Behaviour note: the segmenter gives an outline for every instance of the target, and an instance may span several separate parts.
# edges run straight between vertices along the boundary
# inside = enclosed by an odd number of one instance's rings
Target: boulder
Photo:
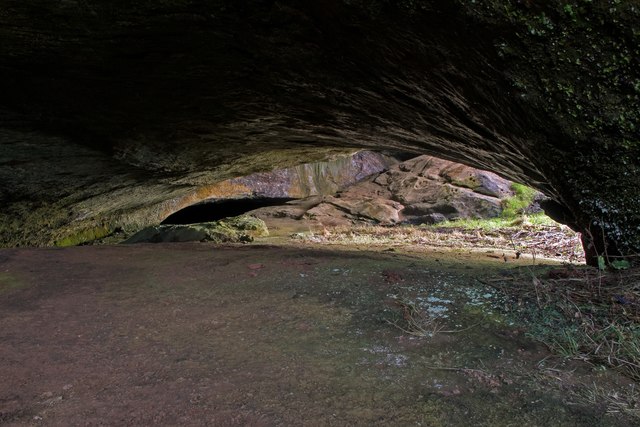
[[[471,218],[489,218],[499,216],[502,210],[502,199],[513,196],[511,189],[511,182],[492,173],[430,156],[420,156],[393,167],[388,171],[376,178],[374,182],[385,185],[391,193],[391,198],[403,204],[404,208],[401,212],[401,219],[408,222],[419,222],[423,220],[428,223],[438,222],[444,219]]]
[[[433,164],[429,169],[440,168],[439,176],[447,182],[455,186],[467,188],[477,193],[497,198],[502,198],[512,196],[513,194],[510,181],[503,179],[494,173],[469,167],[464,165],[433,158]]]
[[[187,242],[194,241],[224,243],[251,242],[256,237],[268,236],[268,230],[266,224],[260,219],[249,216],[239,216],[219,221],[184,225],[163,225],[148,227],[140,231],[125,241],[126,244],[140,243],[183,242]]]
[[[512,196],[511,182],[498,176],[494,173],[477,169],[457,163],[425,155],[414,158],[392,168],[384,174],[387,178],[378,178],[376,182],[387,182],[390,190],[395,198],[403,203],[410,204],[428,200],[447,198],[446,191],[455,193],[454,189],[468,189],[475,193],[500,199]],[[443,187],[451,190],[442,190]]]
[[[325,199],[324,203],[330,204],[352,216],[361,220],[370,220],[382,224],[394,224],[400,222],[400,211],[403,207],[400,203],[390,200],[378,197],[361,197],[357,198],[343,197],[342,195],[339,197],[330,197]]]

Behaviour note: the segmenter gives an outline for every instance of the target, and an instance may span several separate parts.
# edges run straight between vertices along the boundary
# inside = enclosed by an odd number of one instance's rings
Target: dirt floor
[[[355,425],[440,426],[628,426],[638,422],[590,398],[600,392],[623,393],[636,385],[612,371],[552,355],[501,313],[505,297],[476,279],[508,274],[518,263],[460,251],[403,252],[399,250],[323,247],[306,244],[224,246],[200,243],[89,246],[60,249],[6,249],[0,251],[0,425],[60,425],[351,426]],[[414,310],[421,312],[418,330],[408,322]]]

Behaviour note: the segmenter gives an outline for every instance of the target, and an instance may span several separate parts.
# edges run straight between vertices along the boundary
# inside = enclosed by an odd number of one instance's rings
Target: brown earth
[[[591,389],[623,393],[633,385],[615,373],[551,355],[500,314],[504,297],[474,280],[481,276],[509,273],[503,261],[456,252],[409,253],[315,247],[307,244],[224,246],[200,243],[74,247],[63,249],[6,249],[0,253],[0,425],[157,425],[274,426],[285,425],[560,426],[630,426],[635,420],[611,413],[605,401],[594,404],[585,397]],[[401,332],[408,299],[428,316],[432,332],[419,337]]]

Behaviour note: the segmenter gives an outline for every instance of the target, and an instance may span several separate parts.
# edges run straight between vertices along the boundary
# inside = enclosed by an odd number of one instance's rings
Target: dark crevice
[[[165,219],[161,224],[169,224],[173,225],[184,224],[190,224],[214,221],[243,214],[250,211],[263,207],[275,206],[283,204],[295,199],[287,198],[243,198],[241,199],[234,199],[212,200],[201,202],[197,204],[189,206],[174,213]]]

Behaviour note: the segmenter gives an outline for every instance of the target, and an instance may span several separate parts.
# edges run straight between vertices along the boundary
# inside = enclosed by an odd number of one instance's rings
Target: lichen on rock
[[[261,219],[244,215],[219,221],[182,225],[162,225],[147,227],[129,238],[124,243],[128,244],[137,243],[185,242],[193,241],[223,243],[245,243],[253,241],[255,237],[261,237],[268,236],[268,230],[266,224]]]

